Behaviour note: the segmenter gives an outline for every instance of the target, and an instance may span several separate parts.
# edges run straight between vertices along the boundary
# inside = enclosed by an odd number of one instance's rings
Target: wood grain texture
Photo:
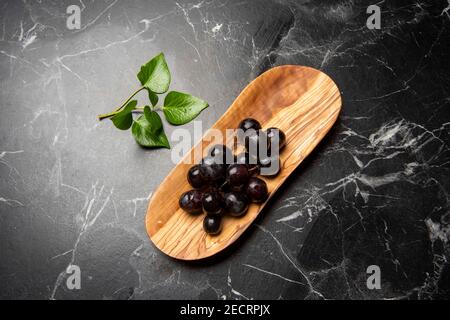
[[[211,128],[220,129],[224,135],[226,129],[235,129],[241,120],[248,117],[256,118],[264,128],[277,127],[286,132],[287,144],[280,154],[282,170],[275,178],[263,178],[267,183],[270,194],[269,198],[264,204],[251,204],[246,215],[239,218],[224,216],[222,233],[216,236],[207,235],[202,229],[203,214],[198,216],[189,215],[179,208],[178,201],[180,195],[191,188],[186,179],[187,171],[193,165],[184,160],[194,159],[194,154],[199,152],[205,154],[212,138],[210,129],[205,133],[202,139],[169,174],[154,193],[149,202],[146,218],[146,227],[150,238],[159,249],[168,255],[177,259],[190,260],[202,259],[214,255],[234,242],[247,228],[286,179],[303,160],[317,145],[331,128],[338,116],[341,106],[341,96],[336,84],[325,74],[318,70],[309,67],[285,65],[273,68],[259,76],[244,89],[224,115]]]

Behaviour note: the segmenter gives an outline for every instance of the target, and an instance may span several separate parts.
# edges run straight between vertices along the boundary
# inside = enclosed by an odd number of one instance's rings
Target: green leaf
[[[157,105],[159,99],[157,95],[153,92],[151,90],[147,89],[150,102],[151,102],[152,106],[156,106],[156,103]]]
[[[134,110],[137,104],[137,100],[132,100],[119,112],[110,118],[113,123],[118,129],[122,130],[126,130],[130,128],[132,124],[133,120],[132,115],[132,110]]]
[[[142,85],[142,86],[155,93],[163,93],[167,91],[169,87],[171,79],[170,73],[166,62],[163,53],[161,53],[142,66],[137,76]]]
[[[149,106],[145,106],[144,109],[144,115],[147,121],[149,122],[150,126],[150,130],[154,133],[158,133],[163,129],[162,124],[161,118],[157,112],[151,110]]]
[[[174,125],[181,125],[189,122],[196,118],[200,112],[204,109],[208,107],[208,103],[201,99],[191,95],[184,93],[174,91],[170,91],[166,96],[164,102],[163,111],[166,118],[168,122]]]
[[[166,135],[163,129],[161,118],[159,116],[156,112],[151,110],[148,106],[144,106],[144,114],[142,115],[133,122],[131,131],[137,143],[142,146],[147,147],[153,148],[160,147],[170,148],[170,145]]]

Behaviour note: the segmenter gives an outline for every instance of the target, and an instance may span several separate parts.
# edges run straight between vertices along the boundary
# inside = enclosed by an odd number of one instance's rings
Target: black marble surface
[[[381,30],[369,30],[366,25],[368,1],[177,1],[0,1],[0,299],[187,299],[441,299],[450,297],[449,133],[450,127],[450,5],[445,1],[381,1]],[[109,121],[99,123],[95,115],[112,110],[138,84],[136,74],[141,64],[163,50],[173,73],[172,88],[197,94],[212,105],[200,115],[204,131],[217,120],[247,83],[272,66],[287,64],[309,65],[324,71],[334,79],[343,94],[343,109],[337,124],[319,147],[280,190],[267,209],[236,246],[217,258],[196,263],[177,262],[160,253],[147,238],[144,223],[146,204],[153,191],[173,166],[169,150],[145,150],[137,146],[129,133],[115,130]],[[81,6],[81,30],[66,29],[66,7],[72,4]],[[81,271],[81,290],[69,290],[66,286],[66,267],[77,264]],[[381,290],[368,290],[366,267],[376,264],[381,268]],[[166,125],[168,135],[175,129]]]

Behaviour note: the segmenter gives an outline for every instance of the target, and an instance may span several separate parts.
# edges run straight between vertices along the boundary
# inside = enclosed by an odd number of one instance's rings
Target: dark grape
[[[220,191],[224,193],[227,193],[232,191],[236,189],[234,188],[230,185],[230,184],[228,180],[226,180],[220,187]]]
[[[232,216],[236,216],[236,217],[244,215],[247,212],[248,208],[248,204],[249,202],[247,197],[245,194],[236,192],[230,192],[225,195],[225,207],[228,213],[229,212]]]
[[[209,151],[209,156],[210,156],[216,159],[216,163],[223,164],[229,164],[233,163],[234,160],[233,155],[231,151],[227,146],[219,144],[217,144],[212,147]]]
[[[266,130],[261,130],[261,125],[256,119],[248,118],[241,121],[239,125],[238,139],[245,147],[246,151],[234,156],[229,148],[222,144],[217,144],[208,150],[208,154],[200,163],[190,168],[187,175],[188,182],[195,189],[183,193],[179,200],[179,206],[188,213],[197,214],[203,211],[207,213],[203,221],[203,227],[206,233],[213,235],[221,232],[222,222],[222,212],[227,211],[231,216],[239,217],[245,214],[248,210],[250,202],[260,203],[266,201],[269,195],[266,181],[251,175],[258,173],[264,176],[273,176],[279,173],[281,166],[280,159],[276,151],[280,151],[286,144],[286,136],[283,131],[275,127],[271,127]],[[278,146],[278,150],[274,149]]]
[[[250,129],[252,129],[256,131],[260,129],[261,129],[261,127],[260,123],[256,120],[252,118],[247,118],[243,120],[242,120],[239,125],[239,129],[243,130],[245,132]]]
[[[209,156],[202,159],[199,169],[202,177],[206,182],[210,184],[219,183],[223,182],[225,178],[225,171],[226,165],[224,164],[220,164],[216,162],[214,157]]]
[[[244,142],[246,150],[249,155],[250,159],[260,159],[258,158],[265,154],[269,154],[268,149],[268,141],[267,136],[265,132],[260,130],[259,132],[249,134],[245,136],[245,142]]]
[[[257,148],[259,145],[259,135],[260,131],[249,131],[244,137],[244,145],[246,149],[247,152],[249,152],[250,147],[256,146],[255,147]],[[254,150],[258,150],[256,149],[252,149],[252,151]]]
[[[245,164],[249,170],[253,169],[257,164],[257,162],[256,158],[250,158],[250,157],[249,153],[245,152],[240,152],[236,157],[236,163],[239,164]]]
[[[277,128],[273,127],[267,129],[266,132],[268,140],[269,151],[277,142],[279,150],[283,149],[283,148],[286,144],[286,137],[283,131]]]
[[[230,184],[231,187],[234,187],[239,188],[245,185],[247,182],[250,176],[247,166],[244,164],[233,164],[228,167],[227,172],[227,179]]]
[[[218,215],[214,214],[214,215],[207,214],[204,219],[203,222],[203,228],[205,232],[211,235],[215,235],[221,232],[221,222],[222,218],[221,215]]]
[[[200,173],[200,165],[195,165],[189,169],[187,179],[191,186],[197,189],[201,188],[206,185],[206,181],[205,181]]]
[[[192,214],[197,214],[202,212],[202,201],[203,193],[198,190],[191,190],[182,194],[179,200],[179,206],[185,211]]]
[[[202,204],[203,206],[203,210],[210,214],[218,214],[222,212],[223,204],[223,198],[221,194],[217,191],[208,191],[210,192],[206,192],[203,196]]]
[[[261,203],[259,202],[264,202],[267,198],[268,194],[268,190],[267,185],[265,181],[259,178],[255,177],[251,177],[248,182],[246,191],[248,195],[252,202]]]
[[[260,175],[267,176],[273,176],[278,174],[281,168],[281,164],[279,158],[279,157],[266,156],[259,159],[260,171]]]

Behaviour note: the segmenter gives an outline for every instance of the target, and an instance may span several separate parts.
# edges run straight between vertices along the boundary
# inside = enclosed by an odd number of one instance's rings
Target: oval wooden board
[[[248,117],[257,119],[264,128],[277,127],[286,132],[287,144],[280,154],[282,170],[275,178],[263,178],[267,183],[270,194],[269,199],[307,155],[313,150],[331,128],[338,116],[341,106],[341,98],[339,90],[335,83],[323,72],[309,67],[290,65],[286,65],[270,69],[258,77],[245,88],[227,111],[211,128],[220,129],[224,135],[226,129],[235,129],[241,120]],[[255,219],[267,202],[262,204],[251,204],[246,215],[239,218],[225,216],[223,220],[223,228],[220,234],[216,236],[207,235],[202,229],[204,214],[196,216],[189,215],[179,208],[178,201],[180,195],[191,188],[186,179],[187,172],[193,162],[181,161],[169,174],[154,193],[149,202],[146,218],[146,228],[149,236],[153,242],[161,251],[174,258],[186,260],[193,260],[205,258],[214,255],[232,244],[248,227]],[[205,154],[212,137],[209,129],[198,144],[184,158],[193,159],[196,151]]]

